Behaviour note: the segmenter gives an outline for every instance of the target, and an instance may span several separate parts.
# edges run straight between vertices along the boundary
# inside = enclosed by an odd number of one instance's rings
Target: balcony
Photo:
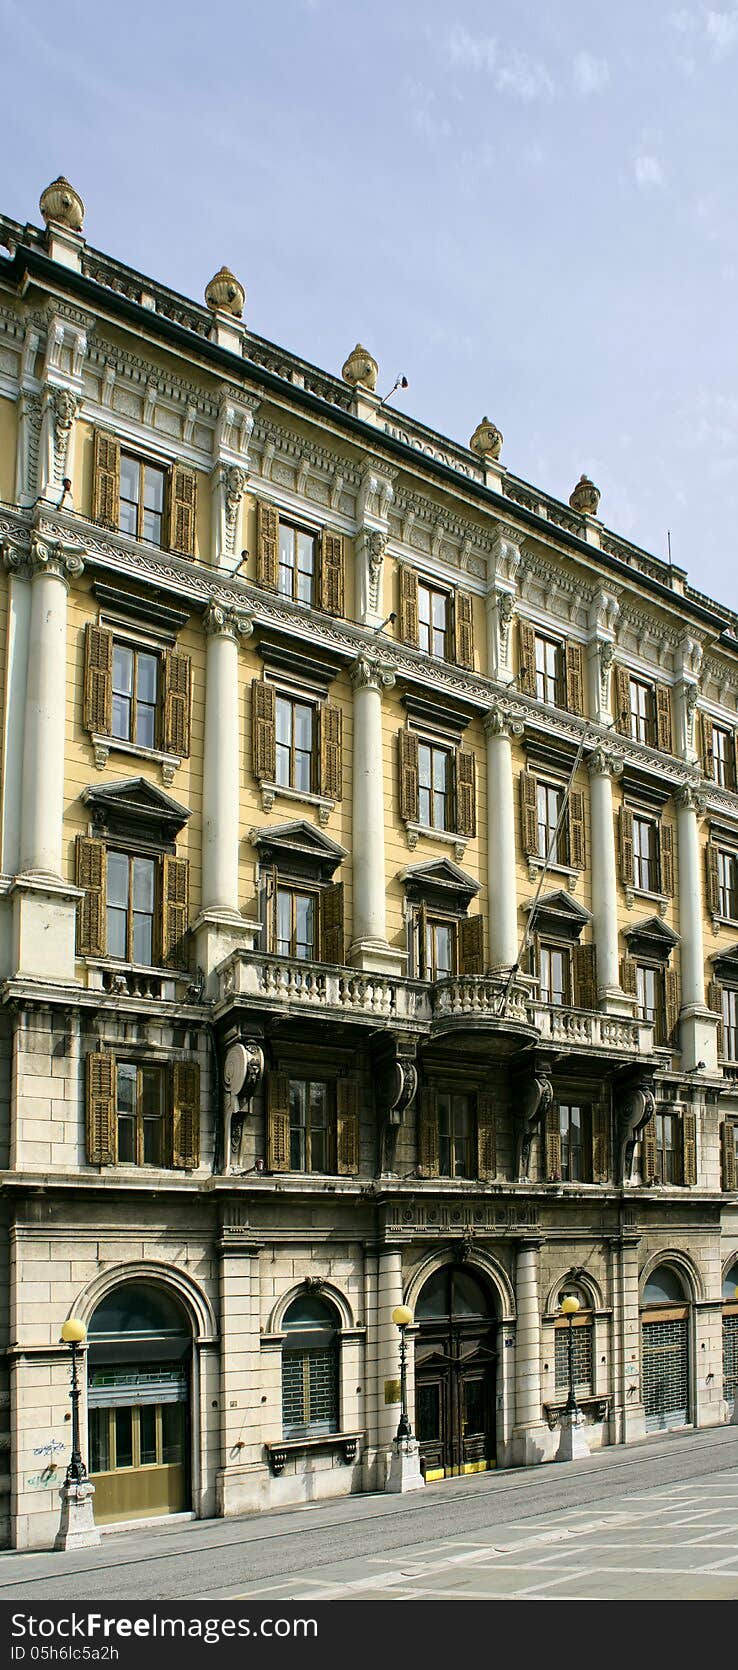
[[[144,968],[120,962],[87,958],[85,962],[86,984],[89,991],[101,992],[119,999],[127,998],[162,1003],[181,1003],[197,1001],[192,991],[192,977],[188,974],[153,968]]]
[[[566,1008],[537,1001],[530,1004],[531,1019],[542,1042],[547,1042],[576,1051],[600,1051],[609,1055],[638,1056],[651,1056],[654,1046],[654,1030],[652,1025],[628,1017],[608,1015],[603,1012]]]

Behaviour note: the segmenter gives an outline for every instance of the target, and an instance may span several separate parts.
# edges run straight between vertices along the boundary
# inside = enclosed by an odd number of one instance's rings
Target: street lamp
[[[71,1385],[70,1396],[72,1403],[72,1447],[71,1458],[66,1471],[66,1484],[78,1485],[87,1479],[87,1473],[82,1457],[80,1445],[79,1406],[80,1393],[77,1368],[78,1349],[86,1340],[87,1330],[83,1321],[73,1317],[64,1322],[61,1329],[61,1340],[70,1346],[71,1354]]]
[[[561,1302],[561,1312],[568,1320],[568,1333],[567,1337],[568,1351],[568,1368],[569,1388],[564,1413],[574,1419],[578,1416],[578,1407],[576,1402],[574,1386],[573,1329],[574,1318],[580,1309],[580,1300],[573,1294],[565,1294]]]
[[[401,1391],[401,1413],[395,1438],[395,1445],[398,1453],[403,1442],[406,1447],[413,1437],[407,1406],[406,1351],[406,1330],[413,1320],[413,1313],[406,1305],[399,1305],[392,1310],[392,1320],[400,1331],[400,1369]]]

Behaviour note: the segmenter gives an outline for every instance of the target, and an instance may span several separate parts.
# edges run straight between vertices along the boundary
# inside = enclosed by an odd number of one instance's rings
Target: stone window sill
[[[149,761],[160,765],[164,785],[171,785],[175,775],[181,764],[181,758],[159,750],[151,749],[117,738],[91,732],[91,739],[94,751],[95,764],[98,770],[104,770],[111,752],[125,754],[132,757]]]
[[[643,900],[656,905],[659,916],[664,917],[667,913],[669,902],[668,897],[660,893],[643,889],[633,886],[625,886],[626,907],[631,910],[636,900]]]
[[[320,827],[326,827],[331,813],[335,808],[335,801],[311,792],[297,790],[291,787],[268,781],[261,781],[260,786],[263,810],[267,813],[273,809],[275,799],[280,798],[307,805],[317,807]]]
[[[535,883],[541,871],[545,868],[549,875],[559,875],[565,878],[569,892],[574,893],[580,876],[582,872],[572,866],[559,863],[546,865],[545,859],[537,855],[528,855],[527,859],[530,884]]]
[[[463,858],[469,837],[461,835],[457,832],[441,830],[415,823],[407,822],[406,827],[408,847],[412,850],[416,849],[419,837],[435,840],[453,846],[456,861],[461,862]]]
[[[344,1463],[349,1466],[355,1461],[364,1432],[360,1431],[350,1433],[336,1432],[318,1436],[307,1436],[268,1443],[265,1446],[272,1475],[278,1477],[283,1472],[288,1456],[319,1449],[336,1448],[342,1451]]]

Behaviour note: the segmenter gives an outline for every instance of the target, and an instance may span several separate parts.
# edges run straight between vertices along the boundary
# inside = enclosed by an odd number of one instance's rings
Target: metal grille
[[[573,1328],[573,1366],[575,1387],[583,1391],[592,1391],[592,1325],[586,1325]],[[555,1329],[555,1390],[568,1390],[569,1383],[567,1326]]]
[[[309,1432],[319,1434],[337,1430],[338,1402],[337,1359],[334,1347],[320,1349],[283,1352],[282,1373],[283,1426],[285,1437],[296,1436]]]
[[[738,1398],[738,1314],[732,1314],[723,1317],[723,1393],[724,1399],[730,1401]]]
[[[642,1331],[643,1339],[643,1396],[647,1432],[687,1424],[689,1410],[688,1377],[688,1322],[684,1319],[644,1323]]]

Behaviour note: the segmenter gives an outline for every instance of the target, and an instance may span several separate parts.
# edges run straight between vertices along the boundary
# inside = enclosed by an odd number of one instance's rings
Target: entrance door
[[[495,1464],[495,1395],[496,1379],[495,1324],[490,1322],[491,1305],[486,1290],[466,1269],[449,1265],[431,1277],[421,1294],[414,1314],[419,1327],[415,1350],[416,1428],[426,1480],[486,1470]]]

